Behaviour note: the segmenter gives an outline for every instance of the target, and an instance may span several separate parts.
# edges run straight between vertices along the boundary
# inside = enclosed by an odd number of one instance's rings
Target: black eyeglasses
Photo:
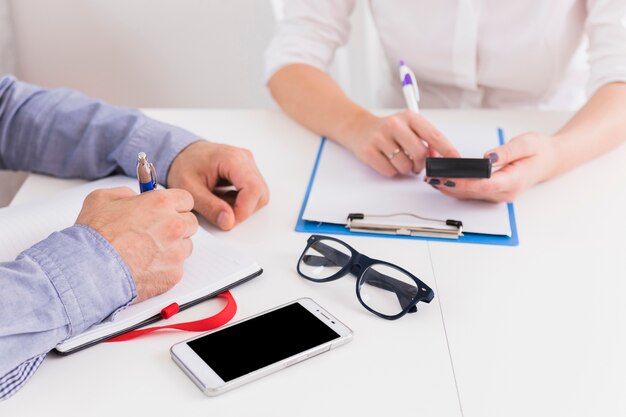
[[[307,240],[307,245],[298,262],[297,271],[303,277],[314,282],[326,282],[338,279],[350,273],[357,277],[356,292],[358,299],[367,310],[383,318],[393,320],[397,319],[408,313],[413,313],[417,311],[416,303],[421,302],[429,303],[434,297],[434,291],[412,274],[399,266],[383,261],[370,258],[358,252],[350,246],[342,241],[328,236],[313,235]]]

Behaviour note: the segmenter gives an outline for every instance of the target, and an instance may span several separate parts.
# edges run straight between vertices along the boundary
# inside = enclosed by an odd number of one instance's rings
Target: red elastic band
[[[168,319],[174,315],[179,312],[179,306],[177,303],[173,303],[168,306],[162,309],[160,313],[161,317],[166,320],[167,319]]]
[[[219,327],[229,322],[235,316],[237,309],[237,305],[229,290],[217,296],[227,299],[227,305],[218,313],[213,316],[200,320],[161,326],[157,326],[148,328],[130,331],[116,337],[107,340],[107,342],[120,342],[134,339],[143,335],[148,334],[161,329],[172,329],[195,332],[201,332],[211,330]],[[165,320],[178,312],[178,304],[174,303],[161,310],[161,315]]]

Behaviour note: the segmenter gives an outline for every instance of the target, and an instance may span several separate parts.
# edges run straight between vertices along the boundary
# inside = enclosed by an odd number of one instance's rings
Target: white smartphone
[[[219,329],[174,345],[170,351],[173,360],[206,395],[215,396],[346,343],[352,339],[352,331],[346,326],[309,298],[302,298],[231,324]]]

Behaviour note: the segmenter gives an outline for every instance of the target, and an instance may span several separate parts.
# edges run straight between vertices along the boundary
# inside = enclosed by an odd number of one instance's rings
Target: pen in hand
[[[400,69],[399,67],[401,85],[406,104],[408,109],[416,113],[419,113],[419,108],[418,104],[419,100],[419,91],[414,73],[411,70],[405,63],[404,61],[400,61]]]
[[[137,168],[137,176],[139,184],[139,188],[141,193],[152,190],[156,189],[157,182],[157,178],[156,171],[153,164],[149,162],[145,153],[140,151],[138,155]]]

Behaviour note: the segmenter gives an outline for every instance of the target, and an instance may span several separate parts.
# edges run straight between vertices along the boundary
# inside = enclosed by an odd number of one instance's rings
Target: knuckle
[[[516,144],[523,155],[527,155],[533,152],[534,148],[535,141],[533,140],[534,138],[528,135],[525,135],[518,138],[517,137],[517,142]]]
[[[167,227],[168,231],[169,237],[175,239],[179,238],[183,236],[186,228],[186,226],[183,220],[179,218],[175,218],[169,222]]]
[[[174,259],[177,264],[182,264],[185,260],[190,254],[186,248],[186,247],[181,246],[181,248],[174,252]]]
[[[193,196],[189,191],[182,189],[179,190],[180,195],[179,199],[182,200],[187,200],[188,203],[192,205],[194,204],[194,200]]]
[[[259,201],[260,205],[260,207],[264,207],[265,206],[269,203],[270,199],[270,197],[269,192],[265,192],[261,197]]]
[[[405,160],[400,161],[398,165],[398,171],[405,175],[408,174],[412,171],[412,163],[407,159],[403,159]]]
[[[395,115],[394,116],[390,116],[388,117],[384,120],[384,124],[385,128],[386,128],[393,131],[399,128],[401,124],[401,120],[400,120],[399,116]]]
[[[493,191],[495,189],[494,188],[493,184],[487,181],[484,181],[480,183],[479,187],[479,191],[482,193],[488,193]]]
[[[183,269],[182,264],[172,268],[171,273],[169,277],[168,287],[171,288],[181,280],[183,276]]]
[[[153,201],[152,203],[156,206],[160,208],[166,207],[170,205],[170,199],[169,197],[171,190],[157,190],[156,192],[152,190],[149,194],[147,193],[143,193],[149,195]]]
[[[378,149],[372,146],[369,146],[365,148],[363,153],[365,158],[366,162],[374,160],[379,152]]]
[[[199,226],[199,221],[196,215],[192,213],[191,214],[191,219],[193,231],[194,233],[198,230]]]
[[[240,148],[233,146],[228,145],[224,145],[226,154],[232,159],[236,159],[240,157],[241,154],[242,156],[242,148]]]
[[[415,153],[416,155],[419,160],[423,160],[427,155],[428,154],[428,150],[427,148],[423,146],[419,146],[418,148],[417,146]]]
[[[385,166],[380,170],[379,171],[381,174],[387,177],[394,177],[397,173],[397,172],[393,167],[389,166]]]
[[[372,151],[376,151],[384,144],[386,140],[384,135],[379,133],[373,135],[369,142],[366,146],[366,149],[370,149]]]
[[[248,159],[254,159],[253,152],[246,148],[240,148],[242,154]]]
[[[107,190],[103,189],[98,189],[89,193],[85,199],[87,201],[100,201],[106,198],[107,194]]]
[[[189,255],[186,248],[181,244],[179,244],[169,250],[168,254],[167,259],[170,265],[170,269],[174,269],[181,268],[185,260]]]
[[[433,129],[430,134],[431,138],[430,139],[431,142],[442,142],[445,140],[444,136],[442,132],[434,128]]]

